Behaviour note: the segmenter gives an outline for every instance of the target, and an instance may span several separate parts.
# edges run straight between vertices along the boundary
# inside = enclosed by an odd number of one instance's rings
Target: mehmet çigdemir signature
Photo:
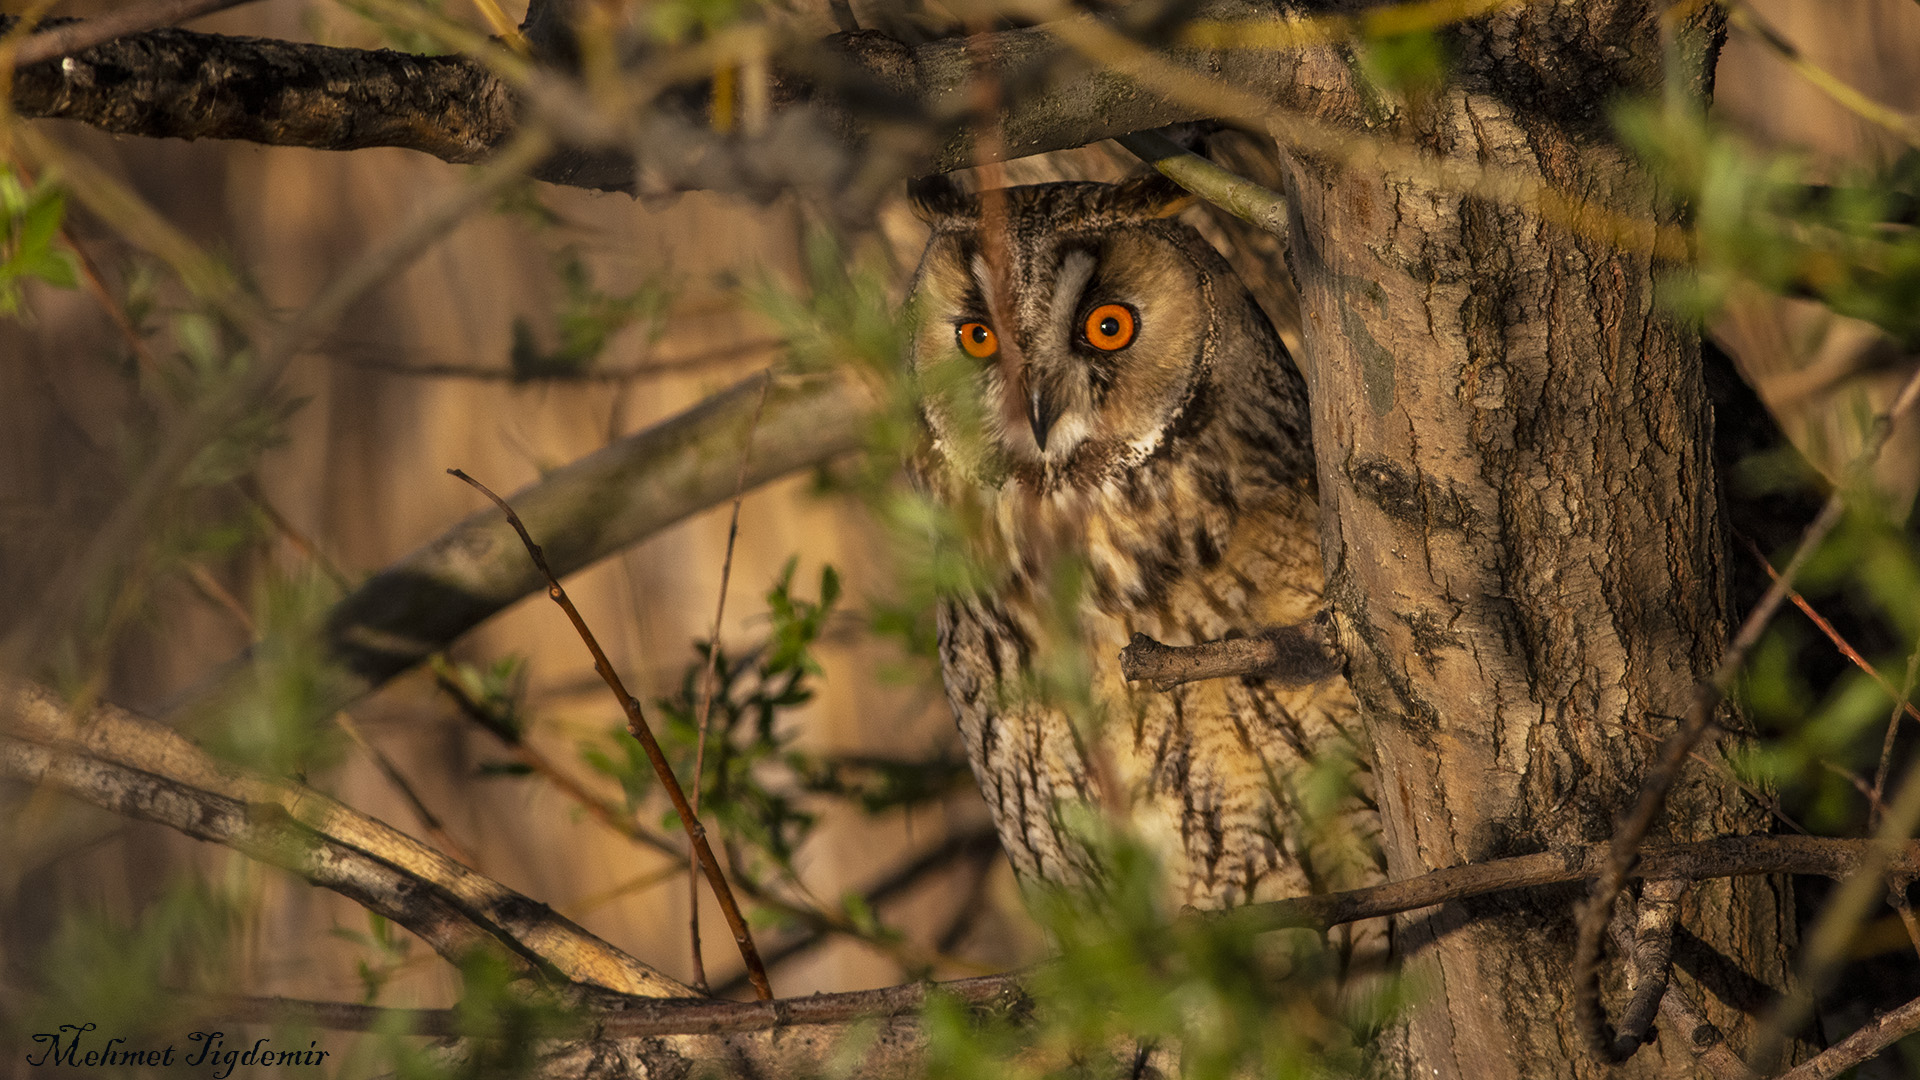
[[[82,1036],[95,1031],[95,1023],[61,1025],[57,1031],[32,1035],[33,1041],[45,1045],[39,1053],[26,1055],[28,1066],[59,1065],[70,1067],[141,1066],[174,1066],[176,1049],[171,1043],[163,1048],[115,1048],[124,1038],[109,1038],[102,1048],[82,1049]],[[211,1066],[213,1080],[226,1080],[237,1065],[274,1067],[319,1065],[331,1052],[317,1048],[317,1041],[302,1050],[281,1050],[269,1048],[270,1038],[257,1039],[250,1049],[224,1049],[225,1032],[194,1031],[188,1035],[189,1042],[199,1044],[181,1055],[177,1063],[189,1067]]]

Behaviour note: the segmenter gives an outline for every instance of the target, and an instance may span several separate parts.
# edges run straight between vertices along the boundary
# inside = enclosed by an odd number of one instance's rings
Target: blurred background
[[[133,611],[101,664],[103,697],[154,716],[251,643],[277,595],[335,574],[353,583],[413,550],[484,504],[443,470],[458,466],[504,494],[763,369],[779,358],[777,329],[747,298],[765,280],[801,291],[809,212],[787,199],[764,205],[707,193],[644,201],[535,184],[497,213],[477,215],[354,311],[292,366],[285,386],[300,407],[230,495],[245,533],[192,554]],[[351,708],[329,766],[306,779],[348,804],[420,837],[430,830],[379,759],[384,757],[441,825],[432,841],[677,979],[689,980],[686,879],[665,856],[602,825],[549,775],[532,774],[423,669]],[[811,921],[761,905],[763,951],[804,943],[772,971],[783,996],[1004,970],[1044,951],[992,842],[984,804],[963,778],[906,807],[865,814],[842,800],[800,795],[798,805],[819,815],[780,894],[832,916]],[[247,992],[359,1001],[376,971],[383,1005],[448,1005],[458,977],[423,947],[388,949],[354,903],[161,828],[13,791],[0,806],[0,942],[9,983],[28,977],[65,914],[96,907],[126,919],[152,902],[182,866],[262,889],[236,962]],[[780,734],[815,758],[961,760],[934,663],[893,636],[870,633],[874,613],[895,603],[892,549],[861,502],[810,473],[746,494],[721,644],[732,654],[750,653],[771,631],[766,594],[793,558],[792,594],[817,598],[823,566],[837,567],[845,593],[822,633],[812,700],[780,712]],[[399,149],[333,153],[232,144],[117,139],[72,124],[41,123],[43,131],[102,166],[284,309],[302,305],[331,275],[461,179],[463,169]],[[107,513],[137,462],[133,349],[88,290],[29,288],[27,318],[0,320],[0,632],[24,624],[37,592]],[[721,505],[569,579],[568,588],[642,702],[677,694],[712,621],[727,541],[728,508]],[[1847,457],[1845,414],[1904,382],[1903,357],[1878,333],[1815,308],[1772,301],[1737,306],[1717,333],[1816,463]],[[621,755],[608,735],[621,716],[558,610],[536,595],[466,636],[450,653],[452,681],[520,657],[494,688],[515,692],[528,743],[565,778],[614,805],[624,794],[582,749]],[[1904,146],[1820,93],[1750,34],[1733,33],[1720,62],[1715,111],[1761,146],[1801,150],[1835,169],[1896,158]],[[1890,107],[1920,113],[1920,7],[1909,0],[1767,1],[1750,5],[1810,60]],[[336,3],[269,0],[194,24],[197,29],[367,47],[408,46]],[[74,209],[68,231],[116,297],[129,298],[159,327],[178,302],[113,231]],[[850,249],[902,291],[922,236],[897,199]],[[570,347],[567,317],[598,312],[606,335],[582,378],[513,378]],[[709,898],[702,922],[711,983],[732,985],[740,965]],[[1121,160],[1097,148],[1066,168],[1097,173]],[[792,15],[832,31],[825,7]],[[650,808],[639,824],[670,835]],[[450,1],[447,15],[483,24]]]

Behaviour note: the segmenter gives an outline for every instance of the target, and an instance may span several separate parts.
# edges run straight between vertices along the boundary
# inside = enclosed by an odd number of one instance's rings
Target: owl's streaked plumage
[[[1311,618],[1321,606],[1322,576],[1306,386],[1269,322],[1220,257],[1194,230],[1170,218],[1178,193],[1157,178],[1120,184],[1054,183],[968,196],[940,187],[916,194],[932,234],[914,281],[912,363],[923,386],[930,447],[918,468],[925,483],[977,517],[979,551],[993,584],[943,602],[938,620],[945,684],[975,771],[1016,871],[1027,881],[1087,885],[1102,873],[1072,824],[1075,804],[1126,817],[1167,859],[1180,904],[1212,908],[1373,883],[1371,814],[1358,785],[1344,790],[1312,761],[1363,764],[1350,691],[1339,677],[1306,687],[1238,677],[1188,684],[1165,693],[1124,683],[1116,657],[1137,631],[1172,646],[1205,642]],[[1075,704],[1049,674],[1078,666],[1091,695]]]

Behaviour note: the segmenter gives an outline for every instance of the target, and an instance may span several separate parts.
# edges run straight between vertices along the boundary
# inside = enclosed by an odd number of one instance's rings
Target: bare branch
[[[692,992],[594,936],[539,903],[482,876],[388,826],[301,785],[271,780],[216,761],[170,728],[105,704],[78,717],[54,694],[31,685],[0,686],[0,771],[21,779],[52,784],[85,801],[235,848],[348,896],[414,931],[450,960],[490,941],[504,946],[527,964],[552,971],[578,984],[643,996],[685,996]]]
[[[1000,849],[998,834],[991,826],[949,837],[939,845],[891,871],[885,878],[859,893],[868,910],[878,911],[882,905],[956,862],[972,860],[984,872]],[[805,921],[808,928],[804,933],[769,949],[765,955],[769,969],[841,934],[856,936],[854,928],[818,909],[781,904],[781,910]],[[725,997],[741,989],[745,983],[744,974],[715,989],[716,996]],[[943,952],[951,948],[953,942],[936,942],[935,949]],[[972,909],[962,915],[977,916],[980,912],[979,905],[966,905]]]
[[[18,687],[5,700],[8,732],[0,737],[0,772],[53,785],[116,812],[158,821],[300,873],[410,927],[444,955],[458,956],[479,943],[505,944],[528,964],[551,967],[576,982],[655,997],[688,997],[690,993],[539,905],[452,863],[431,850],[307,788],[267,781],[217,763],[170,730],[110,706],[96,709],[82,722],[46,691]],[[1502,891],[1596,876],[1609,859],[1607,845],[1592,845],[1443,870],[1386,886],[1270,903],[1199,917],[1243,920],[1253,930],[1298,926],[1325,927]],[[1844,878],[1869,865],[1895,879],[1920,876],[1920,841],[1891,846],[1858,840],[1756,836],[1646,849],[1632,873],[1650,880],[1693,880],[1742,874],[1791,873]],[[900,1015],[924,1003],[929,983],[880,990],[760,1003],[626,1001],[603,1020],[602,1035],[618,1038],[676,1034],[732,1034]],[[1855,1056],[1816,1059],[1793,1077],[1831,1077],[1920,1025],[1920,1007],[1908,1005],[1828,1052]],[[1012,976],[942,985],[968,1002],[1018,1007],[1024,1000]],[[1661,1006],[1672,1023],[1685,1020],[1687,1003],[1670,992]],[[824,1031],[804,1052],[821,1052],[833,1033]],[[785,1042],[760,1052],[800,1052]],[[422,1031],[442,1022],[426,1011]],[[313,1020],[326,1024],[326,1008],[315,1007]],[[1695,1042],[1705,1027],[1692,1023]]]
[[[1137,632],[1128,647],[1119,654],[1123,676],[1130,681],[1151,681],[1157,689],[1165,691],[1187,682],[1233,676],[1269,678],[1288,684],[1307,684],[1329,678],[1343,670],[1345,659],[1327,635],[1328,627],[1322,617],[1250,636],[1185,646],[1168,646]]]
[[[1670,971],[1662,971],[1661,982],[1664,992],[1658,999],[1660,1016],[1714,1080],[1762,1080],[1727,1046],[1724,1034],[1701,1014],[1699,1007],[1683,987],[1669,982]],[[1634,934],[1616,920],[1611,929],[1616,946],[1624,954],[1634,954],[1637,946]],[[1671,930],[1669,926],[1667,936],[1670,960]]]
[[[752,456],[753,438],[762,416],[771,382],[770,378],[763,382],[760,396],[748,425],[734,490],[714,617],[708,639],[706,660],[701,685],[690,805],[693,816],[697,819],[701,798],[705,755],[718,658],[720,654],[720,638],[737,540],[747,472]],[[699,921],[698,882],[689,866],[689,926],[691,955],[695,986],[704,991],[709,988],[702,954]],[[758,961],[748,966],[750,976]]]
[[[1688,883],[1683,879],[1665,879],[1647,882],[1636,904],[1633,931],[1623,952],[1627,955],[1632,996],[1617,1032],[1594,1032],[1589,1038],[1611,1045],[1610,1059],[1616,1063],[1626,1063],[1653,1035],[1653,1020],[1668,990],[1674,932],[1679,916],[1679,901]]]
[[[1243,922],[1255,930],[1300,927],[1323,929],[1349,922],[1385,916],[1466,898],[1599,877],[1609,864],[1609,845],[1597,843],[1437,870],[1418,877],[1367,888],[1256,904],[1202,916]],[[1796,874],[1841,879],[1855,873],[1872,858],[1886,858],[1879,868],[1888,878],[1920,877],[1920,840],[1885,846],[1876,841],[1794,836],[1744,836],[1644,849],[1627,876],[1644,880],[1695,880],[1759,874]]]
[[[627,1039],[673,1035],[719,1035],[773,1030],[798,1026],[835,1024],[918,1013],[936,993],[975,1007],[1020,1012],[1030,1005],[1016,975],[998,975],[940,983],[912,983],[878,989],[824,994],[762,1002],[736,1002],[693,999],[654,999],[623,1001],[594,1010],[596,1026],[603,1037]],[[222,1017],[242,1022],[303,1022],[335,1030],[392,1030],[398,1021],[409,1034],[440,1036],[460,1035],[456,1009],[391,1009],[372,1006],[280,998],[237,998],[220,1004]]]

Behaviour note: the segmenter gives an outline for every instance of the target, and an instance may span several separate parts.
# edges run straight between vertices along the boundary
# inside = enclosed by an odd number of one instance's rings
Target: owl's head
[[[964,195],[945,182],[915,184],[914,202],[933,232],[914,280],[911,361],[924,389],[923,408],[939,453],[967,474],[1020,476],[1036,486],[1088,485],[1146,460],[1200,419],[1196,401],[1215,371],[1225,330],[1239,330],[1245,313],[1222,313],[1222,303],[1250,306],[1243,289],[1196,231],[1171,219],[1188,197],[1158,175],[1117,185],[1067,181]]]

